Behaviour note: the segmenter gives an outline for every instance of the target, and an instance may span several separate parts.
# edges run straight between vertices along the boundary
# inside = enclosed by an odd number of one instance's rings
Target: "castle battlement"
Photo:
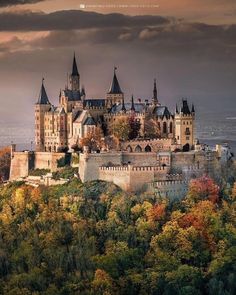
[[[108,113],[104,116],[109,117],[120,117],[131,114],[133,112],[131,111],[127,111],[125,112],[112,113]],[[146,113],[142,112],[140,113],[135,113],[135,117],[145,117],[146,115]]]
[[[138,139],[130,140],[129,140],[124,143],[131,143],[138,142],[146,144],[150,143],[154,143],[159,142],[157,143],[172,141],[172,138],[160,138],[148,139],[136,138]]]
[[[168,169],[166,167],[150,166],[136,166],[129,165],[125,166],[103,166],[99,167],[99,170],[104,171],[128,171],[145,172],[160,172],[158,171],[166,172]]]

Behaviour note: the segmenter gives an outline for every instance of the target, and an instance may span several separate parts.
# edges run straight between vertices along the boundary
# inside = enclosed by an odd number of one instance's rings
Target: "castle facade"
[[[63,152],[74,147],[79,145],[82,139],[85,138],[98,127],[102,130],[104,136],[108,135],[112,135],[113,126],[117,121],[131,119],[139,125],[139,129],[136,140],[138,139],[143,142],[148,140],[150,136],[150,123],[152,131],[152,139],[168,139],[170,144],[186,151],[194,149],[194,144],[195,138],[194,134],[195,114],[194,105],[190,108],[186,99],[183,99],[180,107],[176,106],[175,112],[171,112],[168,108],[160,103],[157,92],[157,83],[154,79],[153,96],[150,100],[141,100],[135,101],[134,96],[130,99],[126,99],[118,80],[115,67],[111,86],[103,99],[95,99],[87,98],[85,90],[80,84],[80,76],[75,56],[74,55],[72,70],[70,77],[70,84],[60,91],[59,100],[59,105],[55,106],[51,104],[45,88],[44,81],[42,81],[40,94],[37,102],[35,105],[35,143],[37,152]],[[137,144],[135,147],[130,144],[124,144],[123,148],[128,151],[143,152],[151,152],[153,148],[149,145],[141,149],[142,144]]]

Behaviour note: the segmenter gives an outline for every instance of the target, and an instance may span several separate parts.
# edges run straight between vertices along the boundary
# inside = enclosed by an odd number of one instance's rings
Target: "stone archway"
[[[137,145],[135,148],[135,152],[142,152],[142,149],[140,145]]]
[[[132,148],[129,144],[127,147],[127,151],[129,152],[133,152]]]
[[[151,152],[152,150],[150,146],[151,145],[147,145],[145,148],[145,152]]]

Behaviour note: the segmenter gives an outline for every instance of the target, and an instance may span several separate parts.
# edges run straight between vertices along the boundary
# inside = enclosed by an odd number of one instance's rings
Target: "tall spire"
[[[124,100],[124,95],[122,98],[122,106],[121,110],[122,112],[126,112],[126,110]]]
[[[156,79],[154,79],[154,83],[153,96],[153,103],[156,104],[158,103],[157,92],[157,86]]]
[[[78,68],[77,65],[75,53],[74,52],[73,64],[72,71],[72,75],[70,76],[79,76]]]
[[[112,82],[110,88],[108,92],[108,94],[123,94],[123,93],[120,87],[116,74],[117,67],[114,67],[114,73]]]
[[[134,100],[134,98],[132,94],[131,103],[131,111],[135,111]]]
[[[37,104],[45,105],[50,104],[45,88],[44,83],[44,78],[42,78],[42,83],[40,92]]]
[[[191,113],[195,113],[195,107],[193,103],[192,106]]]
[[[177,103],[176,106],[176,114],[179,114],[179,111]]]
[[[70,87],[72,91],[75,91],[79,92],[80,90],[80,76],[78,70],[75,54],[74,52],[73,64],[72,68],[72,72],[70,76]]]

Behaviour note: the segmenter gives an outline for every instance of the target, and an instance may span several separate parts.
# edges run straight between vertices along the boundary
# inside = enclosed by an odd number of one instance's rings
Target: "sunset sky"
[[[86,87],[87,97],[104,97],[111,81],[114,64],[118,67],[118,78],[128,100],[133,92],[135,98],[150,99],[152,95],[153,79],[158,78],[159,96],[161,103],[171,107],[183,97],[188,97],[190,101],[194,101],[198,110],[226,111],[236,107],[236,0],[145,0],[130,1],[86,0],[48,0],[44,1],[0,0],[0,84],[1,96],[0,122],[18,122],[33,123],[33,106],[37,99],[42,77],[45,77],[45,82],[50,101],[56,105],[60,89],[65,87],[67,74],[71,69],[72,58],[75,50],[78,59],[78,63],[82,84]]]

